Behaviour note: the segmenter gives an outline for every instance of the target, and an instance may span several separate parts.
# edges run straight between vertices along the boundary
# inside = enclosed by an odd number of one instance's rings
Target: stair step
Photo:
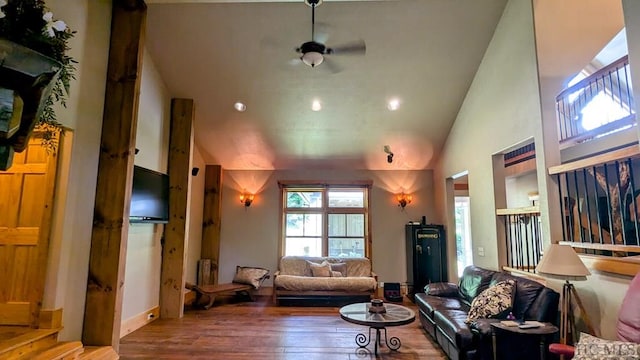
[[[60,329],[33,329],[23,334],[0,342],[0,359],[4,360],[5,359],[25,359],[38,352],[49,348],[57,342],[57,336]]]
[[[67,342],[59,342],[51,347],[36,354],[33,354],[32,360],[75,360],[79,359],[80,354],[84,351],[82,342],[78,341],[71,341]]]
[[[85,347],[85,351],[80,355],[79,359],[84,360],[118,360],[119,356],[111,346],[88,346],[90,347]]]

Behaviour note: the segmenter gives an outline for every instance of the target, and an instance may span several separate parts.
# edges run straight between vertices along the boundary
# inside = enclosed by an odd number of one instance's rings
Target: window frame
[[[334,182],[292,181],[279,181],[278,183],[280,190],[280,233],[279,252],[280,256],[284,256],[286,249],[286,218],[288,213],[305,214],[321,214],[322,221],[321,238],[321,253],[323,257],[328,256],[329,246],[329,226],[328,219],[330,214],[364,214],[364,257],[371,259],[371,254],[372,244],[370,226],[370,196],[372,181]],[[363,192],[364,207],[329,207],[329,201],[328,192],[338,190],[343,190],[347,191],[351,190]],[[312,208],[301,207],[289,208],[286,206],[287,202],[287,193],[293,191],[313,191],[322,193],[322,202],[321,207]]]

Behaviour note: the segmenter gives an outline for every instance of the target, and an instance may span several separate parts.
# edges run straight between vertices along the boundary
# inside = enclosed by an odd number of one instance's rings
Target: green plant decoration
[[[66,54],[69,50],[68,41],[74,36],[75,31],[70,30],[62,20],[53,20],[53,15],[42,0],[0,0],[0,37],[36,51],[57,61],[62,65],[59,73],[50,95],[45,101],[42,115],[37,119],[39,127],[43,132],[43,145],[54,151],[57,145],[54,135],[56,131],[61,131],[62,127],[57,120],[53,106],[56,102],[66,108],[66,100],[69,94],[71,80],[75,79],[75,66],[78,62]]]

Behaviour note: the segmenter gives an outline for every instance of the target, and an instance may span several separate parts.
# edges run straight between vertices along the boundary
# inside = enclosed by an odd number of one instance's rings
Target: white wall
[[[535,171],[521,176],[509,178],[505,180],[506,184],[506,188],[507,208],[515,208],[531,206],[533,205],[528,196],[529,193],[538,191],[537,177]]]
[[[543,225],[542,234],[548,240],[550,236],[547,199],[554,202],[555,194],[547,195],[545,156],[542,135],[542,127],[531,5],[530,0],[510,0],[456,120],[448,138],[438,165],[435,178],[436,194],[444,196],[445,179],[465,169],[469,170],[472,234],[474,250],[481,246],[485,248],[486,257],[474,256],[474,264],[485,267],[498,268],[495,208],[493,182],[503,179],[492,179],[491,156],[512,145],[531,137],[535,140],[537,152],[537,176]],[[595,272],[587,281],[574,283],[594,324],[602,337],[615,339],[615,325],[618,309],[629,282],[629,278]],[[517,188],[533,186],[534,180],[525,178],[522,184],[508,184],[507,191],[522,191]],[[563,284],[557,281],[549,281],[548,286],[560,292]],[[634,39],[640,39],[640,31],[628,41],[630,47],[640,43]],[[636,19],[640,14],[640,8],[634,2],[634,10]],[[552,114],[552,110],[546,110],[545,114]]]
[[[144,313],[159,305],[159,297],[162,247],[160,242],[164,232],[164,224],[130,224],[128,236],[124,283],[122,312],[121,317],[123,321],[141,313]],[[170,122],[171,98],[161,78],[149,53],[144,50],[136,140],[136,147],[139,151],[135,158],[136,165],[163,173],[167,173],[169,130]]]
[[[194,147],[192,162],[192,166],[199,168],[198,175],[192,176],[190,190],[190,210],[186,244],[186,256],[185,281],[193,283],[197,283],[197,262],[200,258],[201,253],[203,208],[204,204],[205,164],[201,154],[198,148]]]
[[[435,184],[437,196],[445,196],[445,179],[468,169],[469,195],[471,199],[471,226],[474,256],[473,261],[476,265],[494,269],[498,267],[497,229],[495,211],[492,155],[540,134],[540,111],[531,4],[530,0],[510,0],[507,5],[478,71],[448,137],[436,170]],[[455,257],[454,237],[449,234],[449,257]],[[485,256],[477,256],[477,247],[483,247]],[[453,214],[453,209],[448,209],[447,224]],[[546,194],[541,190],[541,199]],[[444,205],[447,200],[439,199]]]
[[[80,62],[77,65],[76,80],[72,82],[70,97],[65,108],[56,108],[58,120],[73,131],[71,152],[68,167],[60,170],[68,191],[56,194],[51,244],[43,307],[48,309],[64,307],[63,322],[64,328],[60,334],[59,340],[80,339],[81,335],[85,301],[90,243],[93,215],[98,158],[104,100],[104,95],[109,43],[111,12],[111,0],[47,0],[47,4],[53,13],[55,18],[64,20],[77,33],[70,42],[70,55]]]
[[[257,266],[270,269],[272,273],[276,271],[279,257],[279,243],[280,195],[277,180],[317,180],[336,181],[372,180],[373,184],[370,199],[372,242],[372,264],[381,281],[406,282],[406,274],[404,224],[412,220],[419,220],[424,215],[429,223],[438,223],[438,219],[434,216],[432,171],[291,171],[238,171],[228,170],[223,172],[222,211],[219,279],[221,283],[232,281],[236,266]],[[401,191],[402,187],[406,193],[413,193],[413,202],[402,211],[396,204],[394,194]],[[238,196],[243,189],[257,194],[253,203],[247,210],[240,204]],[[265,286],[271,286],[269,281]]]

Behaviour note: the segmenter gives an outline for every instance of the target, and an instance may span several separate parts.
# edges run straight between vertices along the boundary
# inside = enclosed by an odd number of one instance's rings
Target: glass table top
[[[352,323],[374,327],[398,326],[410,323],[415,320],[415,313],[410,309],[401,305],[386,303],[384,305],[386,312],[382,313],[377,313],[369,312],[369,307],[370,303],[357,303],[344,306],[339,310],[341,318]]]

